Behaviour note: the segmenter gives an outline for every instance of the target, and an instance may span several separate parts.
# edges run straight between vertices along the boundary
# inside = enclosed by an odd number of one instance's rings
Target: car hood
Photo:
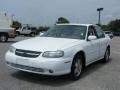
[[[60,38],[46,37],[36,37],[34,38],[33,38],[26,40],[21,41],[14,44],[12,46],[16,48],[17,49],[29,50],[36,51],[43,51],[41,52],[46,51],[51,51],[62,50],[69,47],[76,42],[81,41],[77,39],[72,39]]]

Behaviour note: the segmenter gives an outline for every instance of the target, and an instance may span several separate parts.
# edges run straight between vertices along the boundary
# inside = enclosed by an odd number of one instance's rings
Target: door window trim
[[[94,33],[97,38],[95,39],[98,39],[98,36],[95,28],[92,24],[91,26],[88,26],[87,37],[86,35],[86,40],[89,41],[88,38],[89,34],[88,36],[89,30],[89,28],[92,27],[94,31]]]

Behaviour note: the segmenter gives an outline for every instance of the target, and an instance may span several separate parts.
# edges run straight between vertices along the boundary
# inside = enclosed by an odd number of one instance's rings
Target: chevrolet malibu
[[[57,25],[56,25],[50,29],[42,35],[41,36],[18,42],[12,45],[9,50],[6,54],[5,57],[7,65],[15,69],[17,69],[23,71],[34,73],[46,75],[50,75],[55,76],[59,75],[70,74],[72,78],[72,79],[76,80],[80,78],[82,72],[85,67],[94,62],[99,60],[103,60],[105,62],[109,61],[110,51],[110,38],[106,35],[104,33],[99,26],[91,24],[59,24]]]

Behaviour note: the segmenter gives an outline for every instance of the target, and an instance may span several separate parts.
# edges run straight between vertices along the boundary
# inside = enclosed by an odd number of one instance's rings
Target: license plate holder
[[[31,64],[30,63],[28,59],[22,58],[16,58],[17,65],[18,64],[27,66]]]

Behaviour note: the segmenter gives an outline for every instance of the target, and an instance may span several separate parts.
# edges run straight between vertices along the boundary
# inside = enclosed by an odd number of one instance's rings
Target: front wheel
[[[83,68],[82,56],[81,55],[77,55],[74,59],[73,64],[72,62],[71,72],[71,76],[72,80],[78,80],[80,78]]]
[[[0,35],[0,41],[3,42],[7,42],[8,38],[8,36],[4,34],[2,35]]]
[[[110,54],[110,50],[111,49],[107,48],[104,56],[103,62],[108,62],[109,60]]]

